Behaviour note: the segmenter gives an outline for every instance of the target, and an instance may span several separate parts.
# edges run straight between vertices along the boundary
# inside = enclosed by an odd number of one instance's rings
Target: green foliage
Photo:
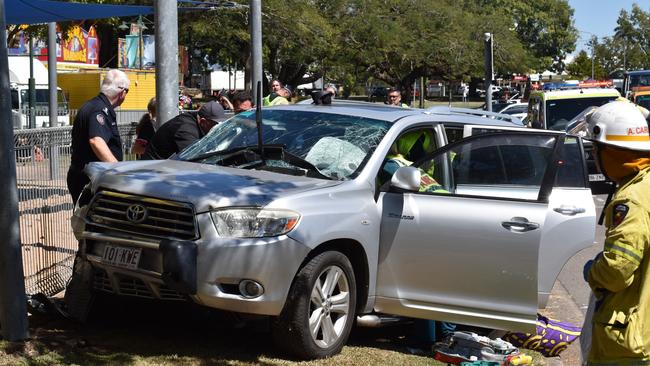
[[[264,67],[269,76],[295,86],[325,77],[326,81],[334,80],[349,90],[356,84],[370,79],[407,89],[420,77],[448,80],[465,80],[484,77],[484,32],[493,33],[495,73],[502,76],[551,68],[561,71],[566,54],[573,51],[577,35],[572,23],[573,11],[565,0],[408,0],[264,0],[262,6]],[[200,5],[201,11],[179,11],[179,43],[196,49],[212,63],[243,66],[249,62],[250,44],[248,0],[236,0],[231,7]],[[112,0],[111,3],[137,4],[151,4],[151,0]],[[629,21],[634,24],[645,20],[639,10],[633,11]],[[105,26],[114,28],[122,22],[119,18],[100,21]],[[103,0],[84,0],[88,2],[103,2]]]
[[[294,86],[313,81],[323,76],[327,81],[335,80],[349,90],[360,81],[375,79],[407,90],[420,76],[450,80],[481,78],[484,72],[484,32],[494,33],[494,60],[496,74],[505,75],[545,69],[550,67],[561,68],[564,56],[574,48],[576,32],[572,25],[572,10],[565,0],[542,0],[533,4],[518,0],[330,0],[265,0],[263,4],[263,27],[264,66],[269,76]],[[248,13],[246,0],[238,0],[239,7],[233,9],[184,13],[179,32],[181,42],[189,42],[189,35],[209,56],[210,61],[222,64],[245,64],[249,53]]]
[[[567,71],[571,78],[579,79],[582,80],[591,78],[592,74],[592,58],[583,49],[567,67]],[[596,56],[593,61],[593,65],[594,79],[602,79],[607,78],[607,73],[602,64],[598,62],[598,58]]]
[[[478,0],[481,6],[489,9],[496,14],[501,15],[502,27],[507,27],[513,30],[522,44],[529,52],[528,66],[538,71],[548,70],[561,71],[565,68],[563,62],[567,55],[575,50],[575,43],[577,39],[577,31],[573,25],[573,10],[565,0],[538,0],[532,1],[510,0]]]
[[[635,3],[630,13],[624,10],[620,11],[614,35],[610,37],[604,37],[599,40],[593,36],[588,45],[594,56],[595,78],[608,78],[610,74],[618,70],[631,70],[650,69],[650,11],[645,11]],[[583,50],[568,68],[573,76],[591,76],[591,60],[589,59],[588,73],[583,55]]]

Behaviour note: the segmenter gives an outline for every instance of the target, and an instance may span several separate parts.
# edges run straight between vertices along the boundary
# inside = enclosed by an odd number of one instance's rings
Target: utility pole
[[[58,126],[58,103],[57,80],[57,72],[56,49],[57,42],[56,25],[55,21],[48,23],[48,82],[49,98],[48,103],[49,127],[54,127]],[[49,162],[50,178],[53,180],[60,178],[59,149],[59,146],[55,144],[51,144],[49,147]]]
[[[250,0],[249,7],[250,11],[251,31],[251,59],[252,57],[251,87],[255,104],[261,104],[262,100],[262,93],[257,90],[258,82],[261,82],[263,78],[262,51],[262,30],[261,7],[261,0]]]
[[[155,28],[156,90],[157,114],[156,123],[158,127],[178,114],[178,19],[177,2],[170,0],[159,0],[154,2]]]
[[[592,34],[592,36],[590,40],[591,50],[591,64],[592,68],[591,73],[591,79],[595,81],[595,74],[594,70],[595,70],[594,64],[595,52],[595,45],[596,45],[598,41],[598,37],[597,36]]]
[[[0,241],[0,320],[2,337],[9,342],[24,340],[29,337],[26,305],[27,301],[25,290],[23,266],[21,250],[17,187],[13,129],[11,121],[11,102],[7,43],[3,41],[0,45],[0,120],[5,122],[0,124],[0,172],[0,196],[4,200],[0,208],[0,225],[3,229]],[[5,6],[5,0],[0,0],[0,29],[2,29],[2,36],[6,41]]]
[[[34,56],[33,41],[33,36],[29,34],[29,77],[28,82],[29,104],[29,128],[36,128],[36,116],[35,103],[36,95],[34,73],[33,60]]]
[[[139,66],[139,69],[142,70],[143,68],[143,48],[144,50],[143,43],[143,28],[144,24],[142,20],[142,16],[141,14],[138,18],[138,37],[139,35],[138,42]]]
[[[485,43],[485,94],[486,94],[485,98],[487,111],[492,112],[492,82],[494,77],[493,68],[493,33],[484,33]]]
[[[419,108],[424,108],[424,77],[422,76],[421,75],[420,80],[419,103]]]
[[[56,23],[51,21],[48,25],[48,74],[49,106],[49,127],[54,127],[58,125],[58,103],[57,80],[57,71],[56,48],[57,42]]]

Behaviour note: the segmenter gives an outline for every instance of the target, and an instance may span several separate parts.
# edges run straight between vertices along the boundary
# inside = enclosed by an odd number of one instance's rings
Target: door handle
[[[540,224],[528,221],[525,217],[514,217],[510,219],[512,221],[506,221],[502,222],[502,226],[508,230],[515,232],[525,232],[534,230],[539,228],[539,225]]]
[[[560,205],[562,206],[553,209],[554,211],[559,213],[563,215],[573,216],[580,213],[584,213],[585,209],[583,208],[570,205]]]

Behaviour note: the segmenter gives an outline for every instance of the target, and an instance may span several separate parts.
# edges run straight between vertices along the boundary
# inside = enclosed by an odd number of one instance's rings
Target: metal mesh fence
[[[50,296],[63,290],[72,272],[72,266],[77,246],[70,224],[73,206],[66,184],[66,176],[70,163],[72,126],[50,128],[14,130],[14,146],[15,150],[23,263],[25,276],[25,286],[28,294],[43,293]],[[130,152],[135,136],[135,124],[141,115],[141,111],[118,115],[118,122],[129,122],[118,124],[123,146],[125,161],[135,158]]]

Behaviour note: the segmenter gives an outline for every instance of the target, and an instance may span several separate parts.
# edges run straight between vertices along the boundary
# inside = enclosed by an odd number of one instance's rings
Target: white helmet
[[[619,147],[632,150],[645,151],[650,151],[650,143],[649,126],[642,111],[635,105],[627,101],[613,101],[598,108],[586,117],[587,123],[587,134],[586,138],[595,142]]]

